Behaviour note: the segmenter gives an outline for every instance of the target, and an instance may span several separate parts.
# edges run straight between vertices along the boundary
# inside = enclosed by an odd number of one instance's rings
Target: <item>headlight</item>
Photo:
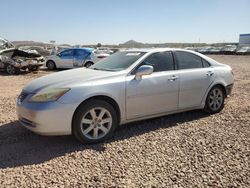
[[[31,97],[29,100],[29,102],[44,102],[55,101],[65,94],[67,92],[71,89],[68,88],[57,88],[53,89],[50,89],[44,90],[40,92],[39,92]]]

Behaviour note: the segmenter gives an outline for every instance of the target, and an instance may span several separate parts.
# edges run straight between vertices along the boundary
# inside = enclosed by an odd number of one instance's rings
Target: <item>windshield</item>
[[[132,51],[134,52],[125,51],[127,52],[118,52],[102,60],[95,64],[90,67],[92,69],[98,70],[115,71],[119,71],[127,69],[130,66],[141,57],[146,53],[144,52],[138,52]]]

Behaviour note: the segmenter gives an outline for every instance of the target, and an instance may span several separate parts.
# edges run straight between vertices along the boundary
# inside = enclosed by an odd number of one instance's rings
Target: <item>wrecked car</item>
[[[30,71],[34,71],[38,70],[40,66],[44,65],[44,57],[37,53],[34,53],[23,50],[21,50],[17,48],[10,42],[5,39],[0,39],[0,69],[4,70],[7,73],[11,75],[18,74],[20,73],[20,70],[24,70],[28,69]]]

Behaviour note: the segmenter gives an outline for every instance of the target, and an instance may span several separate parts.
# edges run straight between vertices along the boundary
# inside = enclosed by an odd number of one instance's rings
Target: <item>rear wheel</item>
[[[47,64],[47,68],[50,70],[52,70],[56,69],[56,66],[54,62],[50,60],[48,62],[47,60],[46,66]]]
[[[224,107],[224,105],[225,95],[222,87],[220,86],[214,86],[209,92],[206,100],[206,104],[204,110],[211,114],[220,112]]]
[[[75,114],[73,120],[72,130],[73,134],[80,142],[91,143],[95,143],[100,142],[107,139],[108,138],[112,135],[118,123],[117,115],[113,107],[113,106],[106,102],[101,100],[91,100],[87,102],[82,104],[78,109]]]
[[[87,68],[93,65],[95,63],[91,62],[87,62],[84,66]]]

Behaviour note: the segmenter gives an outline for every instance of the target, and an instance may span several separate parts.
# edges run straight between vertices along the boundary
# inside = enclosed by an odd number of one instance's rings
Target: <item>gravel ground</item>
[[[131,187],[250,187],[250,101],[250,56],[219,56],[211,56],[220,62],[228,64],[233,68],[235,76],[235,84],[232,96],[226,102],[226,106],[221,113],[209,116],[201,111],[193,111],[139,122],[121,126],[116,132],[114,137],[105,143],[93,145],[81,145],[72,136],[52,137],[45,137],[39,136],[25,129],[18,124],[15,112],[15,100],[24,85],[33,79],[49,73],[44,70],[37,73],[29,73],[16,76],[8,76],[0,73],[1,86],[0,99],[0,187]]]

